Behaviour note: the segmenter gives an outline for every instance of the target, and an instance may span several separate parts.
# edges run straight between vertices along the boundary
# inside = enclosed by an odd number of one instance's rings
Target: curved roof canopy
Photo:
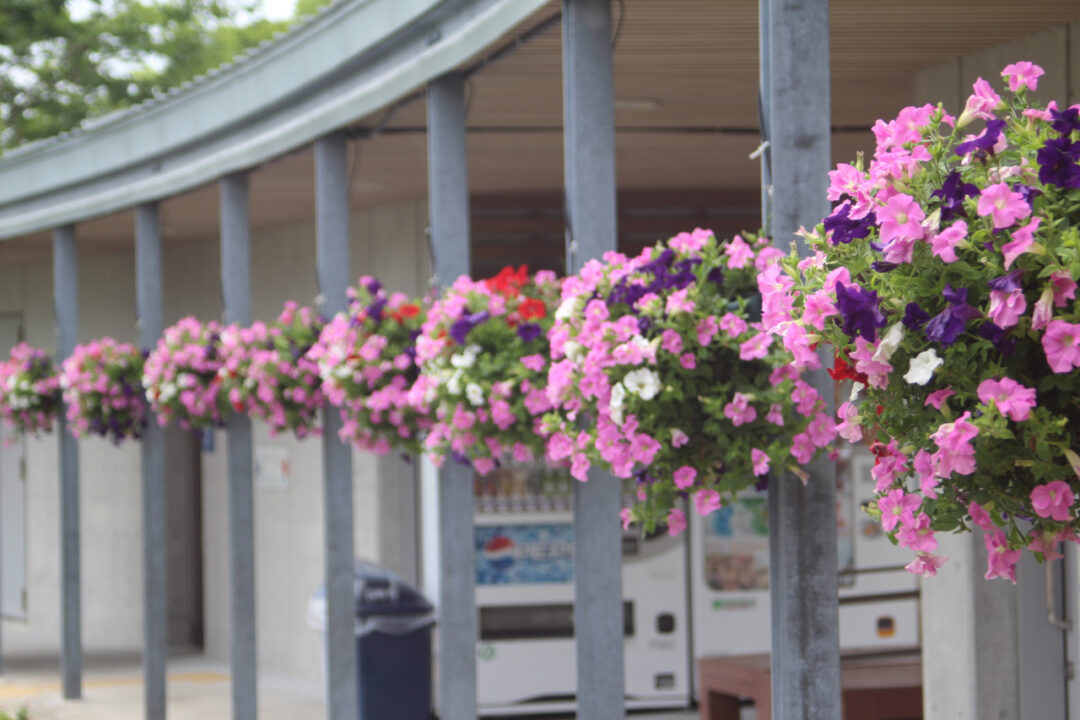
[[[183,192],[227,174],[254,167],[391,104],[466,61],[545,4],[546,0],[346,0],[336,3],[304,25],[231,64],[159,99],[97,119],[82,129],[12,151],[0,161],[0,239],[22,235],[94,217]]]

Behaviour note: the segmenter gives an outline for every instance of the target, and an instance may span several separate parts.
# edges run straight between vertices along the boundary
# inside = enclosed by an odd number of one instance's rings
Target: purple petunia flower
[[[465,345],[467,337],[471,330],[488,319],[489,313],[486,309],[476,313],[466,314],[452,325],[449,333],[454,341],[459,345]]]
[[[931,196],[941,199],[941,223],[947,223],[957,214],[965,214],[963,210],[963,203],[965,198],[979,196],[979,190],[976,185],[969,183],[962,183],[960,173],[954,170],[948,176],[940,189],[934,191]]]
[[[1054,185],[1062,188],[1071,189],[1080,188],[1080,142],[1072,142],[1065,136],[1058,138],[1050,139],[1038,150],[1036,158],[1039,165],[1039,180],[1045,185]]]
[[[876,216],[872,211],[860,219],[850,219],[851,206],[850,202],[845,201],[834,210],[833,214],[823,220],[825,232],[831,232],[830,241],[833,245],[840,244],[850,244],[853,240],[867,237],[876,221]]]
[[[854,284],[845,287],[842,283],[837,283],[836,288],[837,301],[836,305],[842,317],[842,330],[853,340],[857,335],[872,343],[875,339],[876,329],[885,326],[886,320],[880,309],[880,302],[876,292]]]
[[[899,263],[885,261],[879,260],[880,261],[875,261],[871,264],[871,268],[875,271],[881,273],[887,273],[899,267]]]
[[[996,349],[1005,357],[1011,357],[1015,351],[1015,339],[1007,338],[1005,330],[994,323],[990,321],[985,321],[980,327],[978,332],[980,336],[991,341]]]
[[[724,275],[723,271],[720,267],[716,267],[709,272],[707,276],[708,281],[717,285],[723,285],[724,281]]]
[[[1023,269],[1017,268],[1002,276],[990,280],[987,284],[993,290],[1008,292],[1022,288],[1020,280],[1023,274]]]
[[[911,330],[918,330],[930,319],[930,315],[915,302],[909,302],[905,308],[905,315],[902,321],[905,327]]]
[[[1070,107],[1064,110],[1059,111],[1052,109],[1049,110],[1052,119],[1051,124],[1052,128],[1063,135],[1067,136],[1072,132],[1076,130],[1080,130],[1080,110],[1076,107]]]
[[[992,119],[987,121],[984,132],[974,139],[960,144],[955,147],[955,155],[962,157],[977,150],[980,150],[990,155],[993,155],[993,147],[1000,137],[1002,129],[1005,127],[1005,121],[998,119]]]
[[[539,324],[535,323],[523,323],[517,326],[516,331],[519,338],[528,343],[540,337],[542,330]]]
[[[967,304],[967,288],[954,289],[947,284],[943,293],[944,298],[950,303],[946,309],[930,320],[925,327],[928,338],[945,346],[952,345],[965,330],[967,321],[981,316],[978,310]]]

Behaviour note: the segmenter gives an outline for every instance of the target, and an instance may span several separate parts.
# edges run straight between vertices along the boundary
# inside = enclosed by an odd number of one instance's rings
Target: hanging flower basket
[[[556,323],[549,334],[552,360],[546,392],[558,408],[546,419],[548,461],[570,461],[573,476],[584,481],[590,464],[597,461],[619,478],[637,478],[639,504],[624,513],[624,522],[640,521],[648,531],[664,521],[673,535],[686,527],[685,514],[675,505],[680,496],[692,498],[698,512],[706,515],[772,471],[795,470],[832,442],[836,430],[817,392],[800,377],[801,369],[821,365],[805,337],[791,337],[791,353],[762,329],[754,279],[758,269],[774,264],[782,253],[753,235],[719,243],[710,231],[698,229],[647,249],[632,260],[613,252],[586,264],[578,276],[565,279]]]
[[[0,410],[6,423],[21,435],[37,435],[50,432],[60,407],[59,378],[51,359],[44,351],[33,348],[25,343],[20,343],[12,349],[9,359],[0,364]]]
[[[119,342],[111,338],[104,338],[78,346],[62,364],[59,381],[66,407],[66,417],[69,429],[75,437],[97,435],[111,440],[117,444],[128,438],[140,439],[145,422],[147,401],[142,388],[142,378],[144,359],[142,352],[133,345]]]
[[[306,357],[315,364],[322,380],[322,390],[329,402],[339,408],[343,422],[341,438],[364,450],[384,454],[396,448],[408,453],[421,452],[420,438],[430,424],[427,407],[422,403],[410,403],[409,394],[420,373],[416,361],[416,340],[424,318],[422,304],[401,293],[388,294],[374,277],[360,277],[359,286],[349,289],[350,312],[337,314],[325,327]]]
[[[530,277],[525,266],[504,268],[497,276],[479,282],[461,276],[431,307],[417,344],[425,398],[435,408],[436,420],[424,444],[435,462],[441,464],[447,456],[472,465],[478,473],[484,476],[504,461],[529,462],[543,453],[544,441],[539,428],[540,417],[552,407],[545,394],[549,345],[546,335],[553,322],[553,312],[559,298],[560,283],[553,272],[543,270]]]
[[[147,398],[162,427],[176,421],[182,429],[198,431],[222,426],[230,408],[219,372],[224,363],[221,340],[222,328],[215,322],[202,323],[193,317],[186,317],[167,329],[145,362],[143,382]]]
[[[283,432],[292,432],[298,439],[320,434],[319,414],[324,402],[317,364],[306,355],[319,337],[324,325],[312,309],[289,302],[284,307],[276,322],[269,325],[256,322],[249,328],[227,328],[222,331],[222,348],[224,363],[219,371],[228,400],[234,411],[243,412],[268,424],[270,435],[274,437]]]
[[[817,255],[797,265],[794,258],[762,275],[762,291],[781,309],[767,324],[774,333],[803,332],[836,348],[835,378],[853,380],[857,392],[838,408],[840,434],[853,442],[872,436],[878,499],[873,511],[894,540],[918,554],[908,569],[932,576],[945,559],[936,554],[936,533],[983,528],[989,556],[988,576],[1015,579],[1015,563],[1025,547],[1042,559],[1057,557],[1059,540],[1076,540],[1080,412],[1080,318],[1075,301],[1080,260],[1080,111],[1033,105],[1028,98],[1043,70],[1023,61],[1002,70],[1009,87],[1003,98],[981,77],[958,118],[940,106],[906,107],[894,121],[876,123],[877,151],[869,166],[842,164],[830,176],[829,199],[838,202],[833,213],[806,238]]]

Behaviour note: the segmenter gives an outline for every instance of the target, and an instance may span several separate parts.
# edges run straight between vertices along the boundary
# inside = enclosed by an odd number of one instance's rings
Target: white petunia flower
[[[576,361],[585,354],[585,350],[584,346],[573,341],[567,341],[564,345],[564,353],[567,358],[572,361]]]
[[[632,371],[626,375],[623,381],[627,391],[640,397],[644,400],[651,400],[658,394],[661,387],[659,377],[656,372],[645,368],[639,368]]]
[[[856,402],[865,386],[863,383],[857,382],[853,382],[853,383],[849,399],[850,402]]]
[[[903,325],[899,322],[892,326],[881,340],[872,358],[873,361],[886,364],[899,346],[903,338]]]
[[[617,383],[611,389],[609,405],[612,418],[616,423],[621,425],[623,421],[622,410],[626,393],[626,389],[622,383]]]
[[[466,387],[466,396],[469,402],[474,406],[480,406],[484,404],[485,400],[483,389],[478,384],[470,382]]]
[[[556,310],[554,316],[556,320],[566,320],[571,318],[578,314],[580,310],[580,305],[579,298],[575,296],[562,301]]]
[[[937,354],[935,350],[933,348],[924,351],[911,360],[908,372],[905,374],[904,379],[911,384],[924,385],[928,383],[937,367],[941,366],[944,361]]]
[[[461,383],[463,375],[463,371],[459,369],[452,374],[447,382],[447,390],[453,395],[460,395],[463,389]]]

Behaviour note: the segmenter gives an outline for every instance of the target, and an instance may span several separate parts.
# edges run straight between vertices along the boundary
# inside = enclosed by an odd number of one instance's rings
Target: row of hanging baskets
[[[631,257],[611,252],[569,277],[511,267],[484,281],[462,277],[439,295],[413,299],[364,276],[350,291],[349,311],[329,319],[289,303],[276,322],[243,328],[183,318],[147,354],[107,338],[81,347],[57,369],[42,352],[20,345],[0,370],[0,413],[15,427],[30,434],[49,430],[63,403],[71,433],[103,435],[118,442],[138,435],[148,417],[194,430],[221,426],[230,413],[244,413],[299,437],[319,434],[324,403],[341,412],[341,439],[369,452],[427,452],[436,463],[464,462],[483,475],[505,463],[543,461],[587,482],[594,468],[637,481],[637,502],[623,518],[677,533],[686,527],[685,506],[705,515],[767,477],[807,482],[802,466],[833,450],[836,437],[872,446],[878,497],[871,511],[894,540],[916,553],[909,570],[932,576],[941,564],[935,533],[983,528],[991,561],[987,575],[1014,578],[1014,566],[1023,549],[1050,560],[1080,527],[1074,505],[1080,474],[1076,429],[1080,420],[1080,318],[1074,302],[1080,268],[1080,107],[1034,106],[1028,98],[1043,71],[1030,63],[1015,63],[1002,72],[1009,89],[1004,99],[981,78],[958,117],[941,106],[906,107],[895,120],[875,124],[876,153],[869,163],[842,164],[830,174],[831,215],[803,236],[810,254],[787,253],[754,234],[719,240],[706,230],[687,231]],[[803,373],[822,369],[821,357],[834,358],[828,371],[846,396],[834,415]]]

